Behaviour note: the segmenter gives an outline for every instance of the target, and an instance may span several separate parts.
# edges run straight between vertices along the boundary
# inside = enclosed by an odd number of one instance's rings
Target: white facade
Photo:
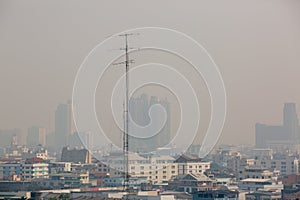
[[[277,179],[277,178],[275,173],[268,170],[260,167],[258,166],[246,166],[248,167],[244,167],[244,169],[240,171],[239,176],[239,180],[250,178],[261,179]]]
[[[178,165],[178,174],[189,174],[191,173],[196,174],[203,173],[207,170],[210,169],[210,162],[187,162],[185,163],[177,163]]]
[[[261,159],[255,160],[255,165],[258,165],[264,168],[270,169],[279,170],[281,175],[286,176],[284,175],[294,174],[298,173],[299,168],[298,165],[298,159],[292,156],[281,156],[279,157],[275,157],[272,159]]]
[[[0,165],[0,180],[6,180],[10,178],[10,176],[17,175],[21,176],[22,180],[26,181],[30,181],[37,178],[49,178],[48,165],[47,163],[23,164],[25,163],[3,163],[1,164]]]
[[[242,190],[253,191],[257,191],[263,189],[263,190],[270,189],[274,189],[279,190],[283,189],[283,185],[282,182],[275,182],[270,179],[257,179],[250,178],[242,180],[238,183],[238,185],[239,189]]]
[[[49,173],[48,164],[46,163],[36,163],[32,164],[22,164],[21,171],[22,169],[22,175],[21,173],[22,179],[22,180],[29,181],[38,178],[49,178]]]
[[[208,169],[210,169],[210,162],[187,162],[181,163],[175,162],[175,158],[168,156],[154,156],[146,158],[138,155],[139,154],[129,154],[129,164],[128,168],[129,172],[132,177],[147,177],[147,180],[152,182],[153,184],[157,184],[169,181],[172,178],[180,174],[187,174],[192,173],[196,174],[203,173]],[[101,171],[108,170],[107,168],[109,165],[109,171],[110,175],[120,175],[124,168],[123,161],[123,156],[112,157],[114,156],[108,156],[101,166],[102,166]],[[116,172],[119,171],[119,174],[111,174]]]

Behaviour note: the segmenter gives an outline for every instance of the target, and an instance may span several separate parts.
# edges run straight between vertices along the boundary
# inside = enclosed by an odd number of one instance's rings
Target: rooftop
[[[249,178],[241,180],[241,182],[261,182],[259,183],[264,182],[271,182],[271,179],[260,179],[252,178]]]

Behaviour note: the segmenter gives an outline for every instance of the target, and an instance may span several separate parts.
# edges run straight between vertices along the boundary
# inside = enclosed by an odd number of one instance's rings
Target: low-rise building
[[[283,189],[283,185],[282,182],[277,182],[271,179],[260,179],[252,178],[249,178],[239,181],[238,186],[240,190],[251,191],[266,190],[270,189],[279,190]]]
[[[277,179],[277,174],[268,170],[267,168],[264,168],[260,166],[246,166],[240,171],[239,176],[238,175],[239,180],[247,179],[247,178],[264,179],[273,179],[271,178]]]
[[[67,173],[50,174],[50,180],[52,181],[48,182],[51,184],[51,182],[56,182],[62,184],[63,184],[64,188],[72,188],[79,187],[83,185],[86,185],[90,183],[89,178],[89,172],[83,173],[76,173],[68,172],[70,173],[65,172]]]
[[[21,165],[21,169],[22,173],[21,174],[22,180],[29,181],[33,180],[34,179],[45,178],[49,178],[49,170],[48,168],[49,164],[44,162],[44,160],[40,158],[35,158],[37,157],[29,159],[28,159]]]
[[[286,175],[288,176],[283,177],[282,181],[283,181],[284,186],[295,186],[300,185],[300,174],[293,174],[289,175]]]
[[[123,187],[124,183],[124,178],[122,177],[107,177],[105,178],[104,179],[104,187]],[[142,183],[146,183],[147,181],[147,177],[131,177],[129,180],[129,188],[135,189],[139,189]]]
[[[182,192],[186,192],[191,193],[196,192],[200,190],[208,190],[213,188],[214,184],[212,184],[216,181],[214,181],[205,175],[203,174],[194,174],[190,173],[192,174],[185,174],[179,175],[168,182],[168,189]]]
[[[194,200],[222,200],[226,199],[233,200],[238,200],[239,198],[239,192],[235,190],[224,189],[220,188],[222,189],[211,190],[203,191],[199,191],[192,194],[193,197],[191,198]]]
[[[210,169],[210,162],[203,162],[198,156],[190,155],[186,155],[184,154],[182,155],[173,162],[178,164],[178,174],[188,174],[192,173],[194,174],[203,173],[207,170]]]
[[[1,163],[0,166],[0,180],[8,180],[14,175],[18,175],[20,176],[22,172],[21,171],[21,163],[17,162],[11,162],[13,163],[7,162],[9,163]]]
[[[253,166],[254,164],[254,159],[246,158],[242,158],[240,154],[239,156],[235,156],[231,158],[227,161],[227,168],[231,170],[237,175],[239,175],[239,172],[243,170],[245,167],[249,166]]]
[[[284,188],[282,191],[282,199],[287,200],[295,200],[300,198],[300,188],[296,187],[295,188],[287,187],[289,188]]]
[[[14,163],[9,162],[5,162],[0,164],[0,179],[3,180],[16,180],[20,179],[24,181],[30,181],[34,179],[43,178],[48,178],[49,174],[48,163],[45,163],[43,159],[34,157],[34,158],[27,159],[25,162],[12,162]]]
[[[282,154],[277,154],[273,155],[272,159],[269,159],[264,157],[260,157],[256,159],[254,164],[262,167],[268,169],[275,170],[279,170],[281,175],[283,176],[291,174],[295,174],[298,173],[299,168],[298,165],[298,159],[294,156]]]
[[[65,172],[71,172],[72,166],[71,162],[50,162],[49,165],[49,170],[50,174],[55,174]]]
[[[147,180],[153,184],[158,184],[165,183],[175,177],[179,174],[184,174],[195,173],[193,174],[203,173],[210,168],[210,162],[202,162],[199,158],[195,157],[191,157],[184,155],[176,159],[170,156],[163,156],[145,155],[141,156],[135,153],[131,153],[133,154],[129,154],[129,166],[128,166],[130,177],[147,177]],[[123,153],[115,153],[105,157],[100,161],[103,163],[98,165],[103,167],[98,169],[102,171],[108,171],[111,177],[122,177],[123,175],[122,171],[124,167],[123,160]]]
[[[273,192],[275,191],[258,191],[254,192],[248,193],[245,195],[245,199],[248,200],[279,200],[283,199],[281,197],[281,192],[277,191]]]

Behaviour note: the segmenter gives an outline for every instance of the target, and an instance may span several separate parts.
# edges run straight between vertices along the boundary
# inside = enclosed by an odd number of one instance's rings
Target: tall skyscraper
[[[283,113],[283,125],[279,126],[273,126],[257,123],[256,126],[256,147],[259,148],[272,148],[272,144],[274,146],[284,146],[284,148],[289,148],[295,144],[299,144],[300,140],[300,134],[299,123],[296,111],[296,104],[294,103],[286,103],[284,104]]]
[[[298,141],[299,139],[299,123],[296,111],[296,107],[295,103],[285,103],[284,107],[283,124],[284,128],[286,129],[286,133],[287,133],[291,134],[288,136],[294,141]]]
[[[27,146],[32,147],[33,147],[40,144],[40,145],[45,146],[46,144],[46,128],[38,127],[31,127],[28,129],[27,140]]]
[[[71,102],[69,101],[65,104],[59,104],[55,112],[55,141],[58,147],[59,146],[63,146],[67,144],[67,140],[68,136],[72,133],[73,129],[72,124],[73,124],[72,111]]]
[[[146,94],[143,94],[139,97],[135,98],[131,98],[129,102],[129,113],[133,123],[129,123],[129,150],[136,152],[144,152],[155,151],[158,147],[163,147],[169,143],[171,138],[170,121],[170,103],[166,100],[161,100],[154,96],[150,96],[150,100]],[[150,118],[149,112],[151,107],[156,104],[162,106],[166,112],[166,119],[165,124],[161,123],[165,120],[160,110],[152,110],[152,118]],[[141,138],[132,136],[132,135],[145,137],[146,138]],[[148,128],[142,128],[146,126]],[[152,136],[148,138],[147,136]]]

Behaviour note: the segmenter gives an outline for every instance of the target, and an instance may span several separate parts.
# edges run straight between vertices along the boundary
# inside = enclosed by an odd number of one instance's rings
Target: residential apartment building
[[[298,173],[299,168],[298,165],[298,160],[295,156],[283,155],[275,154],[272,159],[260,158],[256,160],[254,164],[262,167],[265,168],[273,170],[279,170],[281,175],[284,176],[286,175]]]
[[[238,175],[239,180],[250,178],[263,179],[277,179],[277,176],[276,171],[274,172],[268,170],[268,169],[260,167],[261,166],[247,166],[243,168],[244,169],[240,171],[239,176]]]
[[[24,181],[29,181],[40,178],[48,178],[49,174],[48,163],[44,163],[42,159],[38,158],[30,158],[32,159],[27,159],[24,163],[20,162],[10,163],[1,163],[0,166],[0,180],[11,180],[13,176],[18,176]]]
[[[210,169],[210,162],[204,162],[199,158],[197,156],[189,155],[185,155],[183,154],[174,161],[174,162],[178,164],[178,173],[179,175],[184,174],[188,174],[192,173],[194,174],[203,173],[207,170]]]
[[[170,180],[180,174],[188,174],[192,173],[196,174],[203,173],[210,168],[210,162],[202,162],[199,158],[191,157],[184,155],[176,159],[170,156],[151,156],[147,157],[136,154],[129,154],[129,164],[128,169],[131,177],[147,177],[147,180],[154,184],[164,183]],[[112,176],[118,177],[122,175],[123,167],[123,158],[121,153],[117,154],[113,154],[106,157],[102,159],[102,164],[99,164],[99,171],[103,172],[106,171]]]
[[[50,174],[55,174],[65,172],[71,172],[71,168],[72,166],[70,162],[50,162],[49,165],[49,170]]]
[[[21,174],[22,180],[26,181],[30,181],[35,179],[44,178],[49,178],[49,164],[44,162],[43,159],[37,158],[26,159],[25,163],[21,164]]]
[[[273,189],[274,190],[279,190],[283,189],[283,185],[282,182],[278,182],[271,179],[261,179],[253,178],[249,178],[247,179],[246,179],[239,181],[238,186],[240,190],[250,191],[267,190]]]
[[[233,200],[238,200],[239,198],[239,192],[235,190],[231,190],[219,189],[217,190],[199,191],[196,192],[191,195],[193,196],[192,199],[195,200],[226,200],[224,199]]]
[[[239,155],[234,156],[231,158],[227,160],[227,168],[231,170],[237,174],[235,175],[239,175],[240,172],[247,166],[253,166],[255,161],[256,160],[248,158],[244,158],[240,155],[242,154],[237,154]]]
[[[14,162],[16,163],[0,163],[0,180],[9,180],[12,176],[17,175],[21,176],[21,165],[22,164]]]
[[[196,192],[200,190],[211,190],[214,186],[215,181],[208,177],[204,174],[185,174],[183,175],[179,175],[173,179],[168,183],[168,189],[183,192],[187,192],[192,193]]]

